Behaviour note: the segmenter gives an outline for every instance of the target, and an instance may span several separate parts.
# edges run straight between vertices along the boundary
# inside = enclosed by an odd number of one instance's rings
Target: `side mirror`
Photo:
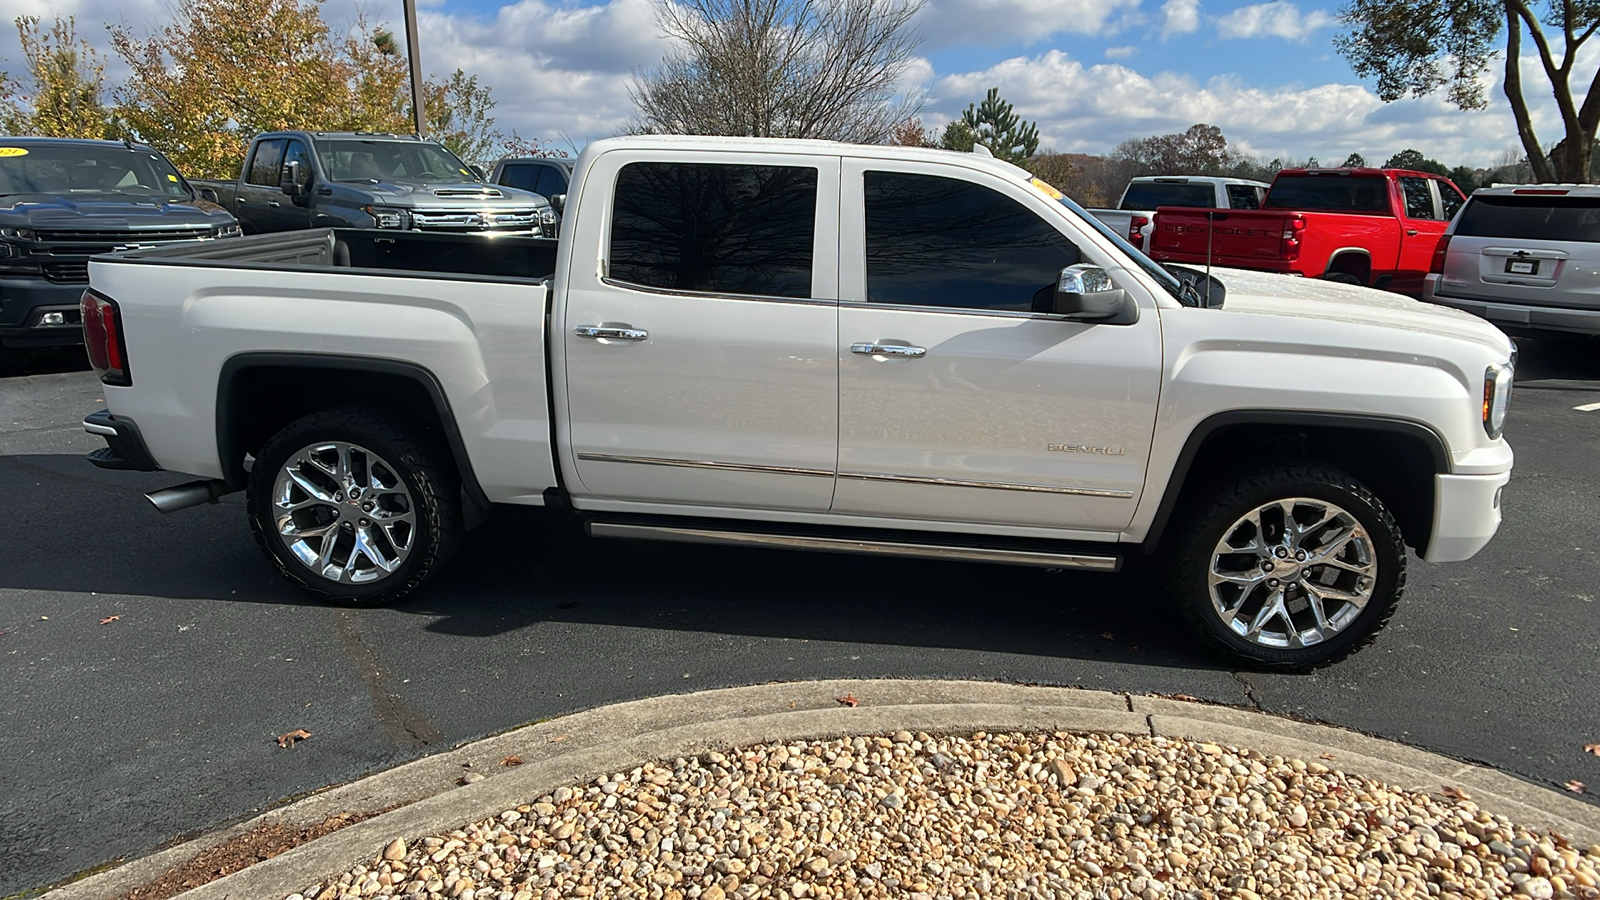
[[[486,182],[489,180],[483,169],[479,166],[475,164],[469,164],[468,168],[476,177],[481,182]]]
[[[553,195],[548,198],[551,205],[557,213],[564,213],[564,207],[567,196],[565,193]]]
[[[307,193],[308,185],[302,182],[301,167],[301,161],[289,161],[284,166],[281,178],[280,187],[282,193],[292,198],[298,198]]]
[[[1088,264],[1078,264],[1062,269],[1052,303],[1052,312],[1076,321],[1103,322],[1110,324],[1130,324],[1137,319],[1137,306],[1125,290],[1116,287],[1104,269]]]

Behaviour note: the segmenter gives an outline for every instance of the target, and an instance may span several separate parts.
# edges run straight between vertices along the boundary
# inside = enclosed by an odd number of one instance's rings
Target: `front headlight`
[[[212,238],[242,237],[242,227],[237,223],[227,225],[217,226],[212,229]]]
[[[547,225],[554,225],[558,220],[557,214],[553,207],[547,207],[541,208],[540,215],[540,222]]]
[[[386,229],[401,229],[406,227],[406,219],[405,210],[397,208],[369,205],[363,208],[374,219],[375,227]]]
[[[1492,439],[1498,439],[1502,434],[1513,384],[1514,369],[1511,363],[1503,365],[1492,365],[1487,368],[1484,380],[1482,418],[1486,434]]]

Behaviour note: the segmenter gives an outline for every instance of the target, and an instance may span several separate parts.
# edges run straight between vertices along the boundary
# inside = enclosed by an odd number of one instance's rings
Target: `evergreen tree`
[[[1030,157],[1037,151],[1039,140],[1036,123],[1022,121],[1014,112],[1010,103],[1000,98],[998,87],[989,90],[982,104],[970,104],[961,119],[974,136],[975,143],[983,144],[997,158],[1019,164]]]

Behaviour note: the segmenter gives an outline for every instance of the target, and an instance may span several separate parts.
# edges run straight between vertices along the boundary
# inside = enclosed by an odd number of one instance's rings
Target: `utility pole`
[[[424,109],[423,77],[420,59],[415,0],[403,0],[404,14],[407,42],[414,124],[415,132],[419,138],[426,136]]]

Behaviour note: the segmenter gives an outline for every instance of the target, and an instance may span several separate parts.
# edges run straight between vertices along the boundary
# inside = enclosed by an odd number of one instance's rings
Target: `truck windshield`
[[[147,149],[131,149],[125,146],[81,144],[39,145],[8,145],[0,138],[0,195],[23,194],[65,195],[72,194],[154,196],[189,199],[194,196],[187,184],[164,157]]]
[[[1387,215],[1391,212],[1386,178],[1378,176],[1311,175],[1280,175],[1272,184],[1262,205],[1266,209],[1289,209],[1375,215]]]
[[[1132,182],[1127,187],[1120,208],[1124,210],[1152,210],[1162,206],[1202,207],[1207,208],[1215,206],[1216,195],[1213,186],[1207,183],[1148,182]]]
[[[441,145],[426,142],[366,139],[331,139],[315,141],[318,156],[331,181],[376,182],[384,181],[405,182],[474,181],[479,180],[461,160]]]

